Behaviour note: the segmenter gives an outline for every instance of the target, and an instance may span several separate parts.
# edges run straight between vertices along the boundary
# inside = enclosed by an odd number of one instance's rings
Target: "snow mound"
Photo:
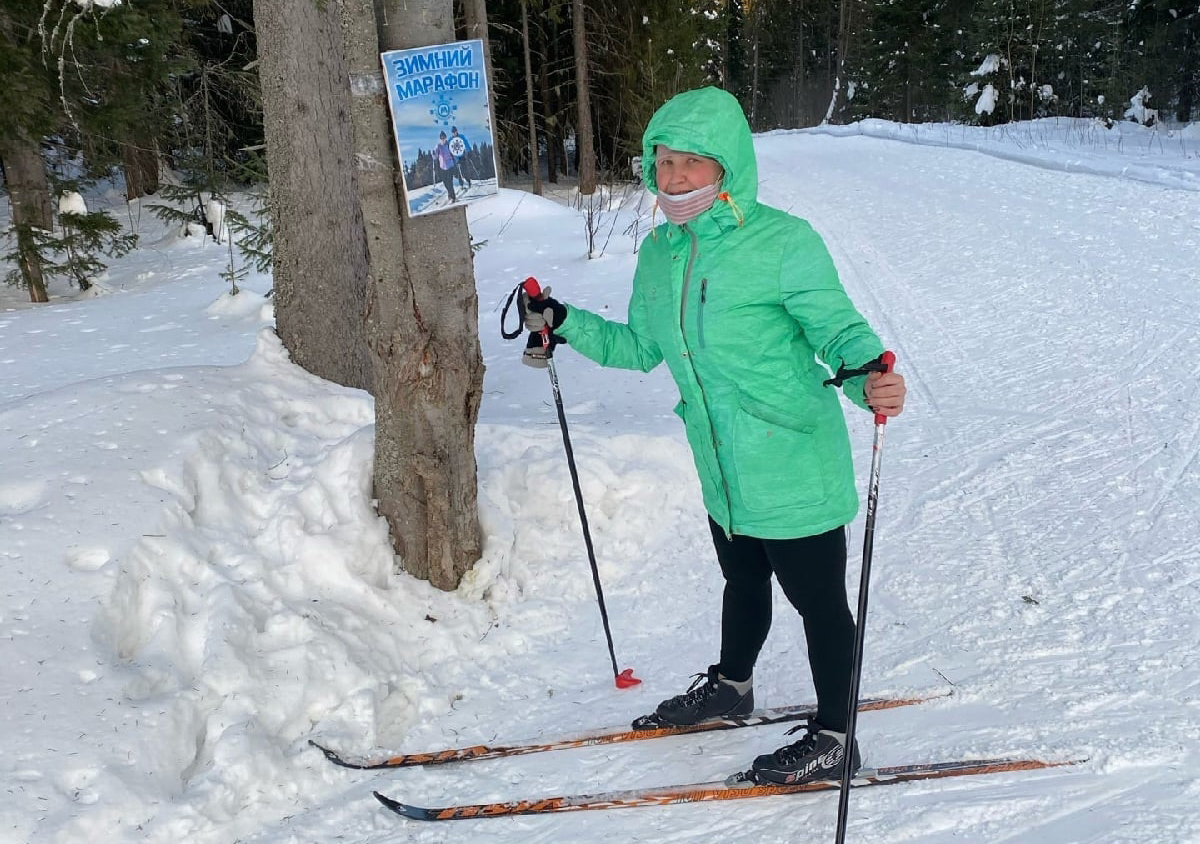
[[[254,357],[230,372],[228,393],[213,396],[212,426],[193,436],[181,464],[143,472],[143,480],[163,490],[166,503],[159,530],[141,540],[119,566],[113,588],[94,627],[94,637],[114,649],[128,670],[123,695],[135,709],[160,713],[143,723],[136,769],[117,771],[121,779],[140,780],[151,772],[164,800],[186,792],[195,798],[170,827],[201,841],[209,824],[236,824],[238,813],[295,754],[306,752],[309,735],[343,738],[403,729],[422,709],[438,708],[429,684],[436,677],[453,684],[454,665],[437,666],[439,655],[462,647],[461,637],[477,637],[486,609],[463,610],[460,623],[435,624],[432,605],[449,599],[410,577],[392,578],[393,558],[384,521],[372,509],[373,410],[368,396],[311,377],[291,365],[274,333],[262,331]],[[304,787],[303,775],[283,793]]]
[[[205,309],[205,313],[213,317],[223,317],[256,319],[267,324],[273,320],[273,308],[271,301],[251,291],[243,290],[236,295],[226,292]]]

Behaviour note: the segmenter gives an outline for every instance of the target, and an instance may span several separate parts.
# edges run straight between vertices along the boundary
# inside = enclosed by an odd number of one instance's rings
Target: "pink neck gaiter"
[[[720,190],[720,182],[685,193],[674,195],[659,193],[657,202],[659,207],[670,222],[681,225],[689,222],[711,207],[716,199]]]

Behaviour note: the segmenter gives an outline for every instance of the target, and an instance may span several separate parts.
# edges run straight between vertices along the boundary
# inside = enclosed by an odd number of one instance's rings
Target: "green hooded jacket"
[[[715,87],[675,95],[654,114],[643,136],[644,183],[656,194],[655,149],[657,144],[717,159],[724,171],[721,194],[712,207],[687,224],[660,223],[641,244],[626,325],[571,306],[558,332],[576,351],[603,365],[648,371],[665,360],[682,396],[675,412],[683,419],[709,514],[727,533],[766,538],[793,538],[818,534],[850,522],[858,511],[858,499],[846,426],[836,391],[822,386],[831,369],[860,367],[883,353],[883,345],[847,297],[823,240],[806,221],[757,201],[758,174],[751,134],[741,107],[733,96]],[[864,408],[862,376],[847,380],[843,388],[850,399]]]

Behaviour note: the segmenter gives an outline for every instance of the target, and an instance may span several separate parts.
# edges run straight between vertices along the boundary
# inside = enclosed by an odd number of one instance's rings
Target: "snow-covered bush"
[[[993,116],[998,104],[1004,78],[1001,73],[1007,65],[1006,59],[997,54],[992,53],[985,56],[978,66],[968,74],[973,78],[962,90],[964,104],[967,108],[962,115],[963,119],[985,125],[995,122]]]
[[[1152,97],[1147,85],[1143,87],[1129,99],[1129,108],[1124,112],[1123,117],[1145,126],[1153,126],[1158,120],[1158,109],[1146,107],[1146,101]]]

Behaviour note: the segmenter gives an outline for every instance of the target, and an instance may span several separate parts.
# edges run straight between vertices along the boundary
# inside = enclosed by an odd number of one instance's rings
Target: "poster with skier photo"
[[[380,54],[392,117],[393,130],[402,169],[405,198],[410,216],[432,213],[493,195],[498,191],[493,134],[489,116],[487,79],[482,41],[478,39],[410,49],[388,51]]]

